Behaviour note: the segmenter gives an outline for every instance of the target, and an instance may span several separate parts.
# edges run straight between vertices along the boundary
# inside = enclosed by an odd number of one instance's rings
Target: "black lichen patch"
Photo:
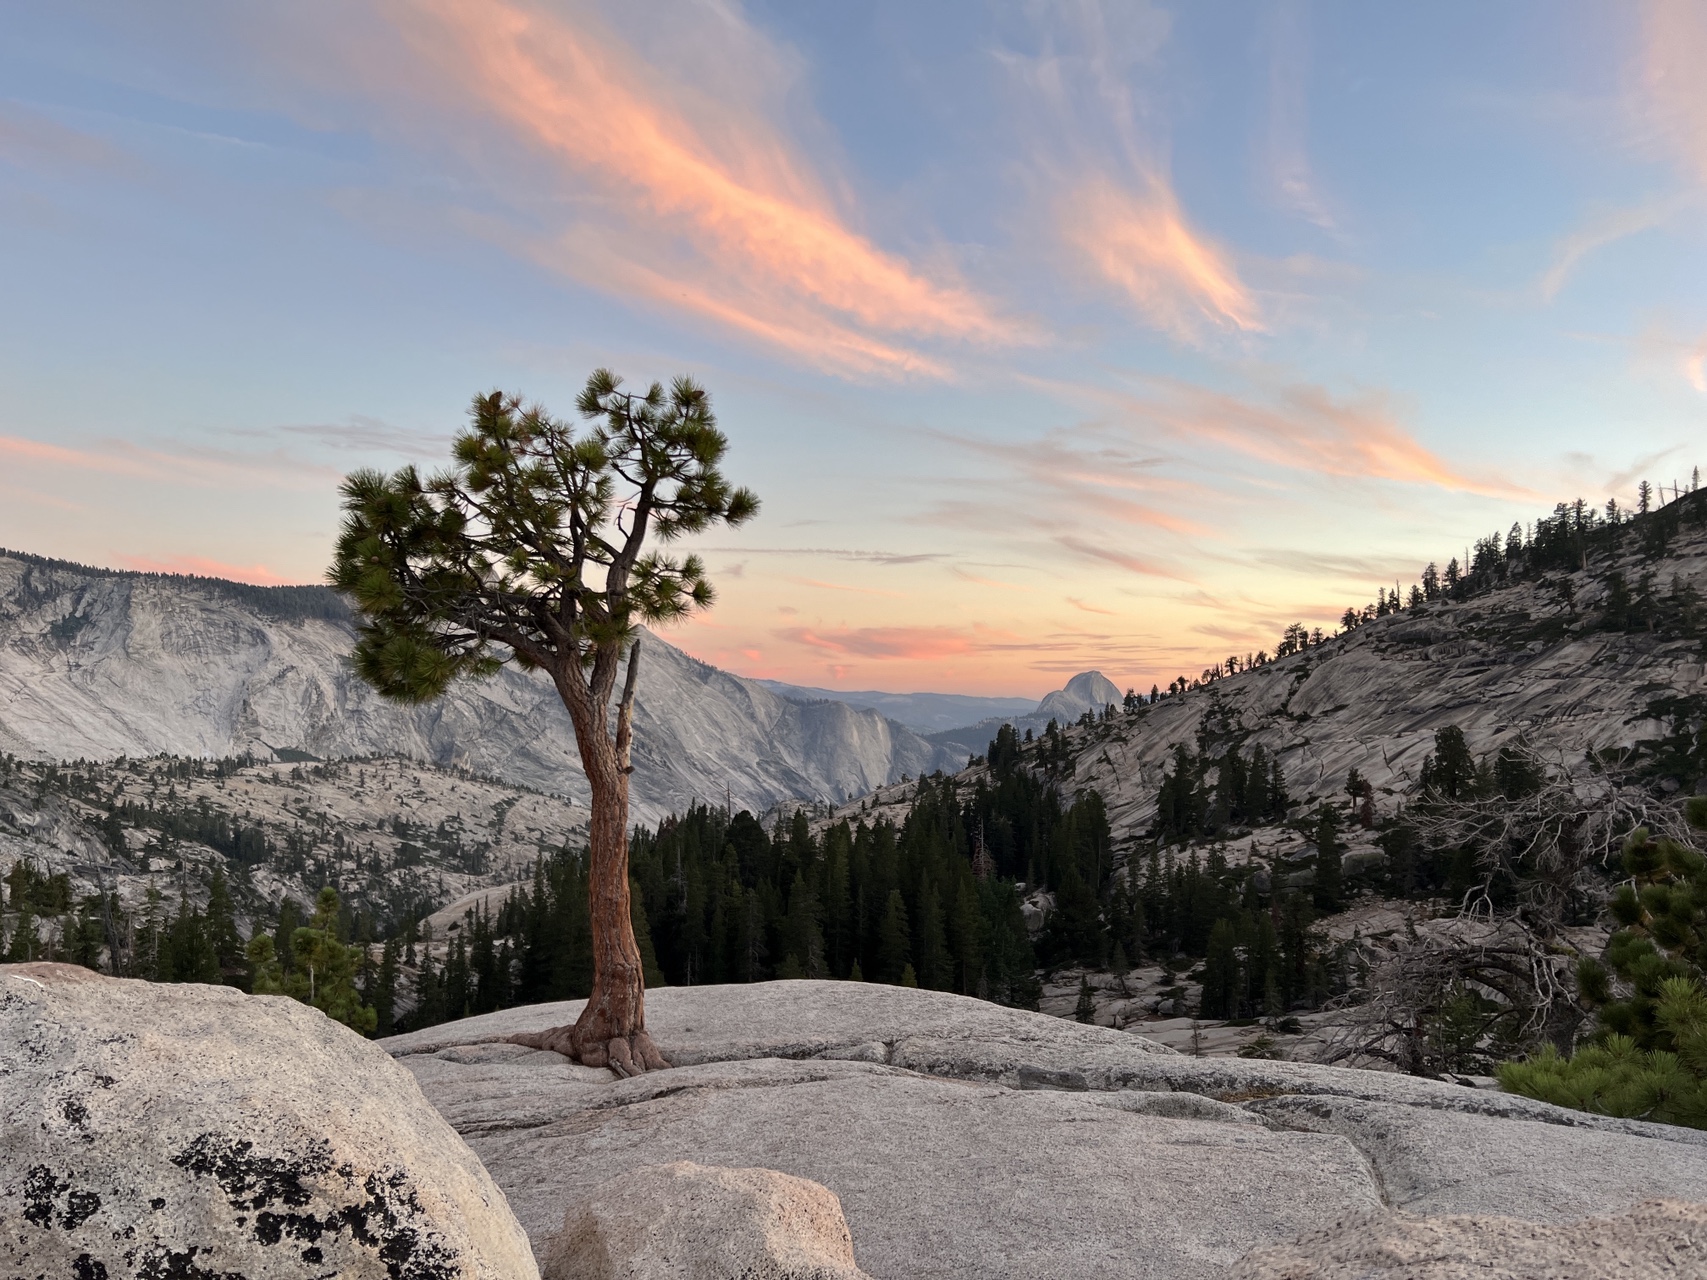
[[[71,1191],[67,1197],[67,1207],[60,1221],[63,1228],[67,1230],[75,1229],[101,1209],[102,1201],[96,1193],[89,1191]]]
[[[81,1129],[87,1126],[89,1115],[88,1108],[77,1098],[66,1098],[61,1101],[60,1106],[61,1114],[72,1127]]]
[[[25,1175],[23,1194],[25,1220],[40,1227],[52,1227],[54,1202],[58,1195],[69,1189],[69,1183],[57,1180],[46,1165],[32,1167]]]
[[[254,1154],[253,1142],[203,1132],[171,1161],[196,1177],[211,1175],[216,1179],[233,1209],[264,1209],[278,1202],[293,1208],[308,1205],[313,1195],[302,1179],[317,1177],[332,1167],[330,1154],[324,1143],[314,1144],[303,1155],[291,1160]]]
[[[264,1245],[275,1245],[286,1239],[312,1242],[320,1239],[329,1229],[335,1233],[339,1227],[339,1213],[333,1213],[324,1221],[314,1214],[288,1213],[282,1214],[264,1211],[256,1216],[255,1238]]]
[[[72,1231],[101,1209],[102,1202],[98,1194],[85,1190],[72,1191],[70,1182],[57,1178],[46,1165],[32,1167],[25,1175],[23,1191],[24,1220],[42,1228],[51,1229],[55,1226]],[[60,1209],[57,1202],[64,1195],[64,1208]]]
[[[367,1174],[355,1203],[309,1208],[317,1198],[324,1202],[333,1196],[310,1185],[314,1179],[342,1180],[353,1194],[356,1171],[350,1164],[335,1164],[324,1142],[291,1159],[257,1154],[251,1141],[204,1132],[174,1157],[172,1162],[197,1177],[214,1177],[242,1227],[253,1213],[252,1237],[261,1246],[300,1245],[303,1262],[322,1264],[327,1247],[346,1233],[353,1244],[372,1250],[385,1265],[390,1280],[455,1280],[463,1274],[459,1253],[434,1232],[417,1226],[427,1217],[406,1171]],[[213,1273],[197,1270],[138,1272],[143,1280],[205,1280]],[[193,1252],[178,1262],[163,1258],[159,1265],[194,1267]]]
[[[195,1260],[201,1249],[192,1245],[187,1251],[156,1250],[144,1255],[139,1262],[135,1273],[139,1280],[246,1280],[239,1272],[223,1272],[201,1266]]]
[[[72,1266],[73,1280],[108,1280],[108,1272],[104,1263],[91,1257],[89,1253],[83,1253],[74,1260]]]

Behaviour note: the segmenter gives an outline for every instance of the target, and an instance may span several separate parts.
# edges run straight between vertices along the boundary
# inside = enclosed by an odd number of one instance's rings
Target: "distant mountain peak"
[[[1088,671],[1074,675],[1061,690],[1050,693],[1039,703],[1033,717],[1053,718],[1062,722],[1074,722],[1087,711],[1099,712],[1111,703],[1120,704],[1122,696],[1120,690],[1098,671]]]

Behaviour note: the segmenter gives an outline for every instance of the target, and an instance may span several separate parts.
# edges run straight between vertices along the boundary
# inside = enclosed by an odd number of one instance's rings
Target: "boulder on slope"
[[[569,1206],[562,1228],[547,1250],[543,1276],[549,1280],[870,1280],[855,1264],[850,1234],[837,1197],[818,1183],[761,1168],[719,1168],[681,1161],[636,1169],[603,1183],[592,1195]]]
[[[473,1153],[425,1100],[413,1078],[377,1047],[308,1006],[283,997],[247,996],[231,988],[111,979],[68,964],[0,965],[0,1268],[4,1276],[247,1278],[333,1275],[401,1280],[537,1280],[530,1245],[501,1192]]]

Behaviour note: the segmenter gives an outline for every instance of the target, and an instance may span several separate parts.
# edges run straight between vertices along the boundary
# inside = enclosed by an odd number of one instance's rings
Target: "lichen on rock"
[[[0,965],[0,1205],[22,1207],[0,1238],[0,1275],[163,1280],[256,1280],[276,1276],[385,1277],[389,1280],[536,1280],[537,1272],[526,1237],[481,1163],[424,1099],[412,1078],[380,1050],[311,1008],[281,997],[252,997],[228,988],[108,979],[66,964]]]

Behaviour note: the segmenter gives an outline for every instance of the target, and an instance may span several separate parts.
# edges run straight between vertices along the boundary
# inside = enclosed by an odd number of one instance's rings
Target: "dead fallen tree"
[[[1681,814],[1633,782],[1603,773],[1574,779],[1562,765],[1553,770],[1532,769],[1533,784],[1510,794],[1486,791],[1449,800],[1428,793],[1401,816],[1419,845],[1467,853],[1475,874],[1449,916],[1411,916],[1401,937],[1354,942],[1348,961],[1360,978],[1331,1004],[1325,1060],[1432,1076],[1454,1073],[1487,1074],[1497,1062],[1549,1042],[1568,1052],[1586,1018],[1577,990],[1577,961],[1604,945],[1605,930],[1597,927],[1623,838],[1638,825],[1663,833],[1682,830]]]

